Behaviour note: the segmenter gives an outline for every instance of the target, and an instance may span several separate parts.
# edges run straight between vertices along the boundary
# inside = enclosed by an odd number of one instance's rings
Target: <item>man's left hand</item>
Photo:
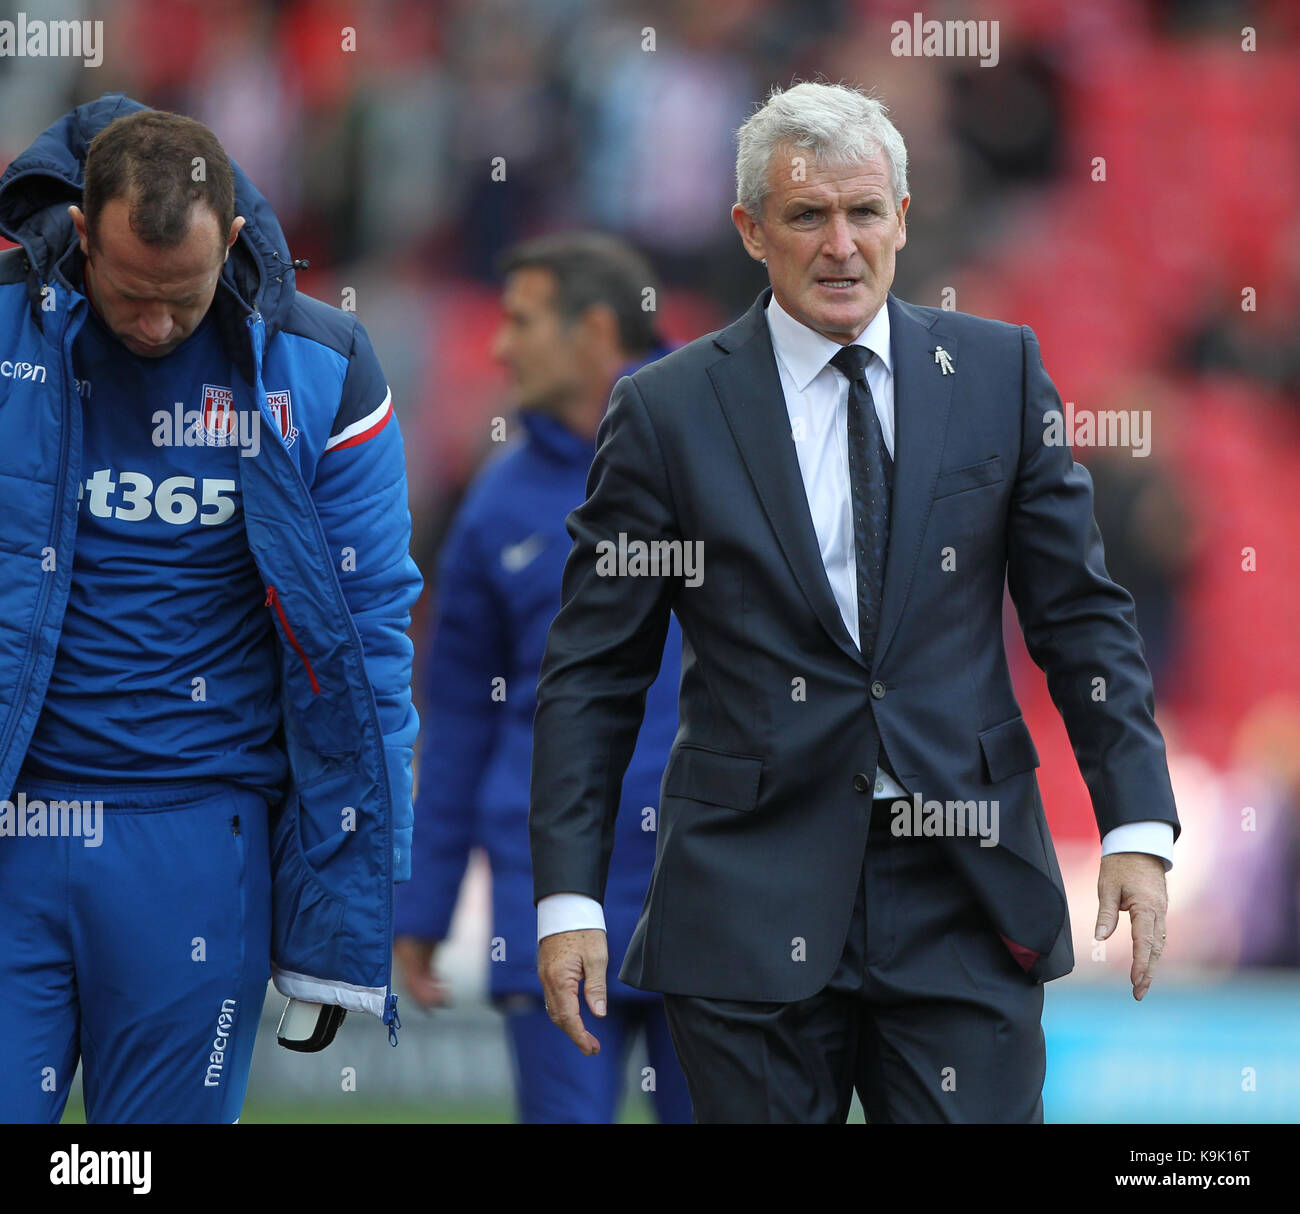
[[[1133,944],[1133,958],[1130,976],[1135,1000],[1141,1001],[1152,983],[1157,963],[1165,947],[1167,898],[1164,865],[1160,858],[1145,853],[1123,852],[1102,856],[1098,884],[1099,907],[1095,935],[1096,940],[1108,939],[1116,927],[1120,910],[1129,912]]]

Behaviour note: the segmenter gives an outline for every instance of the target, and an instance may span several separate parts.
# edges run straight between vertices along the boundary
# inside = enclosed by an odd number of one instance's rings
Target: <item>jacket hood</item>
[[[0,233],[24,248],[33,271],[42,283],[56,278],[71,286],[62,275],[63,260],[78,241],[66,207],[81,204],[86,153],[93,138],[116,118],[148,107],[120,93],[110,93],[72,110],[46,129],[0,176]],[[268,338],[281,327],[295,295],[295,276],[285,237],[270,205],[234,161],[235,211],[247,220],[222,271],[222,279],[244,305],[262,312]],[[244,317],[220,287],[213,304],[223,338],[242,364],[249,356]]]

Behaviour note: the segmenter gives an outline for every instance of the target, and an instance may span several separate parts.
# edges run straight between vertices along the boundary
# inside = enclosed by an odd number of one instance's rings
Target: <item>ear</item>
[[[747,252],[755,261],[763,261],[767,255],[761,226],[740,203],[733,205],[731,216]]]
[[[68,211],[79,239],[80,246],[82,253],[88,255],[89,251],[88,244],[88,226],[83,212],[77,205],[69,205]]]
[[[905,217],[910,201],[910,195],[905,195],[902,199],[897,211],[897,215],[899,228],[899,235],[895,247],[895,251],[903,248],[906,243],[906,232]]]
[[[227,242],[225,253],[223,257],[223,262],[228,259],[230,250],[238,237],[239,233],[245,225],[246,221],[244,217],[240,216],[236,216],[232,223]]]
[[[610,349],[619,349],[620,339],[617,315],[609,304],[597,303],[586,308],[580,317],[578,323],[581,331],[595,346]]]

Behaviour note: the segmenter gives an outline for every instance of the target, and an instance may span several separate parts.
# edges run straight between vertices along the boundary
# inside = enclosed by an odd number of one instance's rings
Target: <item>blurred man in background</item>
[[[689,1099],[671,1042],[660,996],[612,983],[606,1049],[594,1060],[559,1047],[543,1002],[538,974],[528,830],[529,778],[537,677],[569,547],[564,519],[583,499],[596,436],[615,379],[665,354],[654,323],[652,271],[644,259],[619,240],[594,233],[561,233],[521,244],[503,257],[505,317],[494,342],[494,356],[506,367],[518,395],[524,438],[490,463],[472,484],[451,528],[441,557],[436,626],[425,680],[426,725],[417,799],[413,882],[397,897],[396,954],[413,998],[428,1008],[444,1004],[447,994],[432,965],[438,942],[445,940],[472,845],[485,846],[492,870],[493,900],[490,994],[506,1018],[514,1061],[520,1120],[526,1122],[610,1122],[618,1111],[629,1046],[644,1030],[650,1070],[642,1076],[663,1122],[690,1122]],[[637,922],[654,859],[660,776],[677,727],[676,696],[680,673],[680,636],[673,627],[658,677],[647,694],[644,726],[622,785],[622,805],[602,919],[612,949],[622,956]]]

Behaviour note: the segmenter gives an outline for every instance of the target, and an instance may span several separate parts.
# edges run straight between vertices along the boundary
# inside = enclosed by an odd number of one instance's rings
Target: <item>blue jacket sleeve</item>
[[[424,729],[415,812],[416,829],[411,881],[396,894],[394,932],[436,941],[446,937],[471,847],[477,840],[477,801],[483,775],[497,742],[502,705],[491,698],[492,678],[505,674],[509,665],[507,621],[503,602],[491,580],[485,546],[475,523],[472,498],[457,514],[444,545],[439,565],[437,616],[424,682]]]
[[[412,644],[407,634],[411,608],[420,594],[423,580],[409,552],[411,528],[402,437],[384,377],[365,330],[356,324],[334,434],[319,461],[311,492],[348,607],[360,638],[367,677],[374,694],[385,750],[391,798],[395,882],[408,879],[412,824],[411,785],[412,754],[419,723],[411,698]]]

